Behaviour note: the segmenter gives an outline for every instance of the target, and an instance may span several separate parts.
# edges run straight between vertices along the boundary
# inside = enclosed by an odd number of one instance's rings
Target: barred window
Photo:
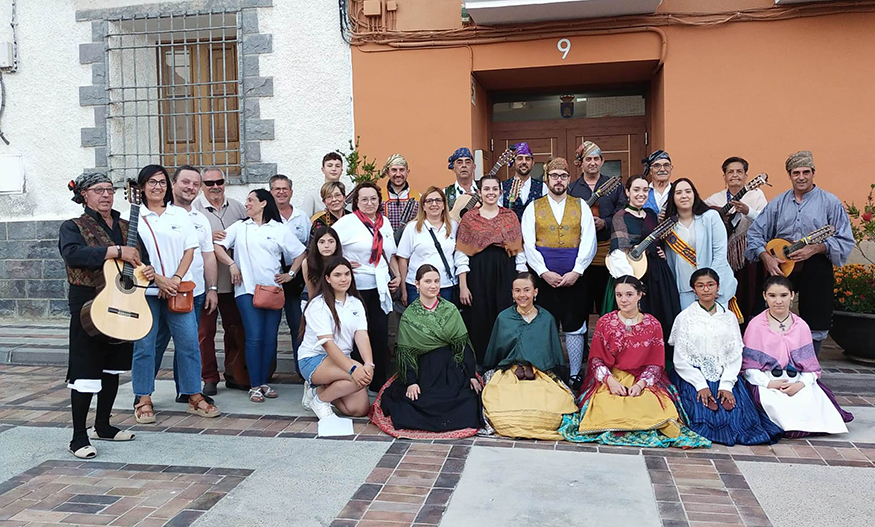
[[[172,170],[181,165],[218,166],[230,177],[240,179],[243,166],[242,95],[238,14],[223,12],[111,19],[106,38],[107,62],[107,152],[110,175],[117,181],[135,177],[143,165],[157,163]]]

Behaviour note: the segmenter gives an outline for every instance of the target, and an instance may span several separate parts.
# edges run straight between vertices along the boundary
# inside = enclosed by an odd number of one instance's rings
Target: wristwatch
[[[291,270],[288,273],[291,278],[294,279],[296,275],[296,272]]]
[[[210,286],[208,289],[211,291],[217,291],[217,286]]]

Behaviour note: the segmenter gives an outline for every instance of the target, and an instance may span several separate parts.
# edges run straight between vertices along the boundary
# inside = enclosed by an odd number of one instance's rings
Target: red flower
[[[868,212],[866,212],[861,215],[861,219],[865,222],[868,222],[872,220],[872,213]]]

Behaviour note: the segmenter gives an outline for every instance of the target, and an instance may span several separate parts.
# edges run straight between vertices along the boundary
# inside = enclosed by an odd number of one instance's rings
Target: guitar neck
[[[740,201],[743,197],[748,191],[746,187],[743,187],[740,191],[731,198],[730,201]],[[726,216],[732,208],[734,206],[730,202],[726,202],[728,203],[722,207],[720,211],[723,216]]]
[[[139,205],[132,203],[131,205],[128,230],[126,244],[127,247],[136,248],[138,247],[138,231],[139,209]],[[122,273],[127,276],[133,276],[133,266],[129,263],[125,261]]]
[[[657,226],[650,234],[630,251],[630,256],[636,259],[640,258],[641,256],[653,242],[660,238],[672,228],[676,222],[673,220]]]

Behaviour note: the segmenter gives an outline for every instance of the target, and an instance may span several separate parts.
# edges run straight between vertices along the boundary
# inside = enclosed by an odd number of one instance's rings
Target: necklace
[[[788,313],[788,314],[783,320],[779,320],[771,314],[770,310],[769,313],[769,317],[775,321],[778,325],[779,329],[783,332],[786,332],[788,328],[785,326],[784,322],[786,322],[791,316],[792,315]]]
[[[625,330],[630,333],[633,329],[633,326],[639,322],[640,313],[636,314],[633,318],[626,318],[618,312],[618,316],[625,326]]]
[[[631,204],[627,204],[625,208],[632,211],[637,212],[641,212],[644,210],[642,206],[642,208],[632,206]]]
[[[520,309],[518,305],[516,309],[519,314],[520,314],[522,318],[528,321],[529,319],[529,315],[533,312],[535,308],[534,304],[532,304],[528,310],[524,311],[520,310]]]

